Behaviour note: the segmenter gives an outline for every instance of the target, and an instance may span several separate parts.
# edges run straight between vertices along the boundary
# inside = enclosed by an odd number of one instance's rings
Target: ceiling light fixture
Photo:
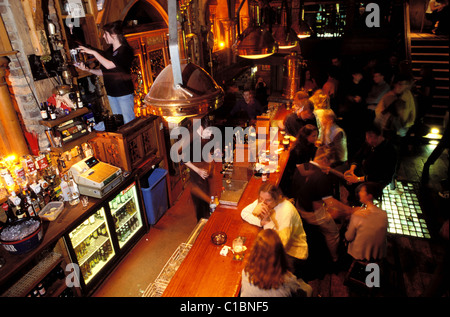
[[[299,39],[303,39],[312,36],[313,32],[310,26],[305,22],[304,17],[304,8],[303,1],[300,1],[299,10],[299,21],[298,25],[294,25],[295,32],[296,32]]]
[[[237,12],[237,21],[238,33],[239,35],[235,47],[237,55],[244,58],[251,59],[259,59],[264,58],[270,56],[278,51],[278,45],[270,31],[260,26],[259,23],[252,22],[253,24],[248,27],[240,34],[240,22],[239,13],[242,7],[246,0],[243,0],[240,5]]]
[[[281,8],[281,23],[274,26],[273,35],[277,43],[278,43],[279,49],[290,49],[295,47],[298,42],[298,38],[296,33],[291,27],[291,16],[290,11],[287,6],[287,1],[283,0]]]
[[[171,60],[171,64],[167,65],[156,78],[143,102],[150,108],[149,112],[155,115],[162,116],[188,116],[192,115],[205,114],[212,110],[219,108],[223,101],[224,94],[223,90],[204,69],[192,63],[181,63],[178,42],[177,11],[178,1],[168,1],[169,27],[169,49]]]

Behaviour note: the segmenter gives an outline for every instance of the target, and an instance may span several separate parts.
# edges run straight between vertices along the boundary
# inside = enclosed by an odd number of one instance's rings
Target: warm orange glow
[[[219,46],[222,50],[225,46],[225,42],[220,42],[219,45]]]
[[[250,59],[259,59],[264,58],[270,56],[275,53],[268,53],[270,54],[265,54],[249,55],[239,55],[240,57]]]
[[[288,45],[284,46],[280,45],[279,48],[280,49],[289,49],[293,48],[298,44],[296,43],[293,45]]]

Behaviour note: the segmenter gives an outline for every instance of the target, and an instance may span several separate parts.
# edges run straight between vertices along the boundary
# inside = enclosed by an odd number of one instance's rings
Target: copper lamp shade
[[[169,49],[171,57],[171,63],[162,70],[153,83],[149,92],[144,99],[144,103],[149,107],[149,112],[155,115],[162,116],[178,117],[205,114],[212,110],[216,109],[222,105],[224,94],[223,90],[203,68],[192,63],[181,63],[178,44],[177,19],[177,15],[178,1],[168,1],[169,23]]]
[[[307,38],[311,36],[312,36],[313,32],[310,26],[303,20],[301,20],[299,24],[296,28],[296,32],[299,39]]]
[[[275,40],[278,44],[279,49],[288,49],[293,48],[297,45],[298,39],[296,32],[291,28],[286,29],[286,26],[281,25],[277,25],[273,27],[273,35]]]
[[[158,76],[151,87],[150,91],[145,98],[144,102],[150,109],[150,113],[160,116],[184,116],[204,114],[221,106],[223,101],[224,94],[223,90],[204,69],[192,63],[181,64],[182,75],[182,85],[175,85],[172,64],[168,65]]]
[[[258,59],[262,58],[267,57],[277,52],[278,48],[278,45],[272,35],[269,31],[259,26],[253,25],[255,26],[250,26],[245,30],[243,31],[236,44],[237,55],[244,58],[251,59]]]

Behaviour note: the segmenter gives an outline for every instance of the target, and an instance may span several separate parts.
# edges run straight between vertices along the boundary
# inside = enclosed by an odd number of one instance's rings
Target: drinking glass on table
[[[81,196],[81,200],[83,208],[84,209],[86,209],[88,205],[89,200],[88,196]]]

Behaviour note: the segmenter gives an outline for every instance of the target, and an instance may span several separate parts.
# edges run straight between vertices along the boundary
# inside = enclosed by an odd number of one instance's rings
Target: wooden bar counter
[[[181,264],[165,290],[163,297],[233,297],[239,295],[241,280],[241,274],[260,228],[244,221],[240,215],[243,208],[258,198],[258,190],[262,183],[261,177],[252,176],[237,206],[233,207],[219,204],[215,211],[211,216],[200,233],[183,262]],[[234,239],[239,236],[244,237],[247,249],[243,261],[233,260],[233,254],[230,250],[226,256],[220,255],[220,251],[225,245],[231,247]],[[279,185],[290,151],[282,150],[279,155],[279,171],[270,175],[266,181]],[[212,243],[211,235],[221,231],[227,234],[227,240],[224,245],[219,246]],[[281,119],[288,113],[283,106],[271,120]],[[281,134],[278,139],[281,140]]]

